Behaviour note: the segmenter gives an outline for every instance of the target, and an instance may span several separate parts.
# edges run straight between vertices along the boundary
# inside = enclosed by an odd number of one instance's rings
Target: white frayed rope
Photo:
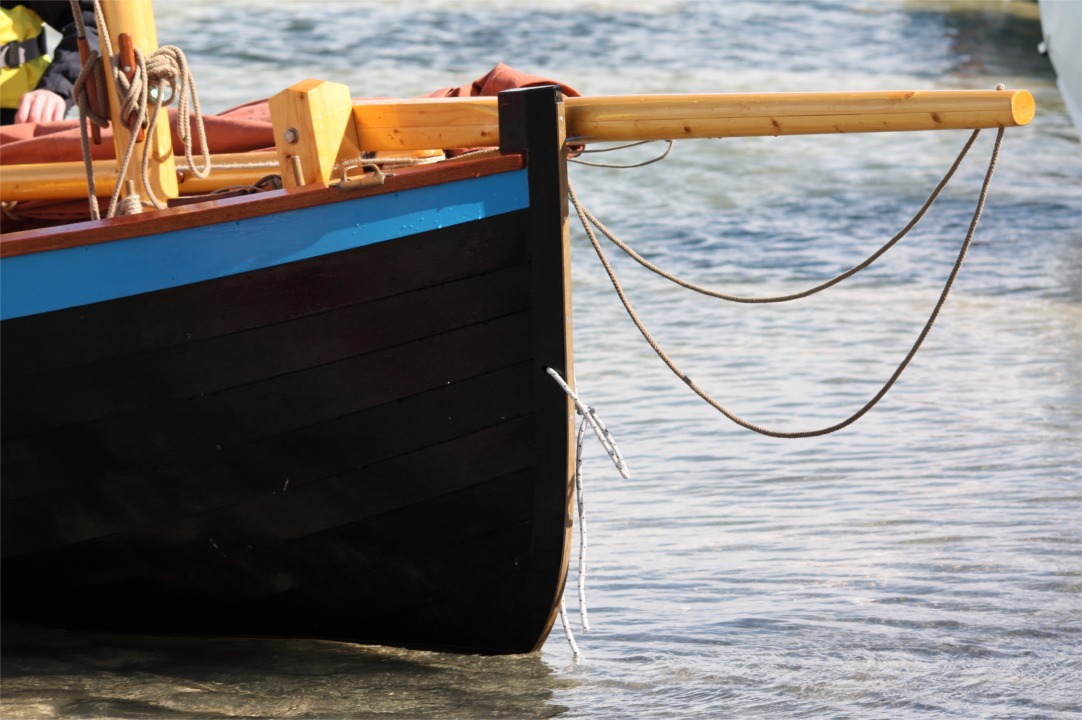
[[[630,472],[611,434],[592,406],[586,405],[555,370],[547,368],[548,373],[574,402],[578,413],[582,416],[577,435],[575,481],[579,534],[578,591],[579,608],[582,628],[585,633],[590,629],[587,611],[585,591],[587,535],[582,473],[582,454],[587,425],[591,427],[623,479],[630,479]],[[561,595],[559,611],[563,627],[575,661],[582,657],[568,621],[565,602]]]

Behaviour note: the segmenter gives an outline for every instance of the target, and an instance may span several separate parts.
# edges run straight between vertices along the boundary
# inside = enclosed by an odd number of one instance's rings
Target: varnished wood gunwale
[[[396,170],[382,185],[349,191],[313,186],[257,193],[248,196],[220,199],[209,198],[204,202],[158,211],[149,211],[139,214],[4,234],[0,234],[0,258],[145,236],[149,232],[160,233],[246,219],[251,217],[312,207],[364,197],[393,193],[517,169],[523,167],[523,158],[517,155],[505,154],[491,157],[448,161],[444,163],[417,166]]]

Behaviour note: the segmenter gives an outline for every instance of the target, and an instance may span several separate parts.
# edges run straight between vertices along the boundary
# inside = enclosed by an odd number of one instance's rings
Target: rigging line
[[[575,480],[579,535],[579,547],[577,589],[581,623],[584,633],[590,630],[585,592],[587,545],[587,532],[582,467],[582,457],[586,430],[589,423],[586,417],[582,417],[577,434]],[[589,411],[593,413],[592,406]]]
[[[94,82],[98,98],[107,97],[103,72],[98,51],[91,49],[87,62],[82,65],[80,73],[72,87],[72,95],[79,110],[80,135],[84,169],[87,179],[89,214],[91,220],[100,220],[100,210],[96,194],[96,186],[88,125],[88,120],[106,128],[109,124],[109,118],[98,113],[96,108],[91,107],[85,86],[87,82]]]
[[[862,262],[837,276],[810,289],[787,295],[768,297],[751,297],[735,295],[704,287],[685,280],[648,261],[620,239],[585,208],[582,212],[605,236],[639,264],[671,282],[704,295],[728,301],[749,304],[779,303],[808,297],[831,287],[866,269],[908,234],[921,220],[952,178],[973,145],[980,131],[975,129],[950,168],[912,219],[890,240]],[[572,189],[571,194],[573,202],[577,200]],[[592,163],[582,164],[599,166]]]
[[[118,164],[118,179],[111,196],[106,217],[115,217],[124,183],[120,180],[126,176],[137,145],[138,137],[137,129],[145,118],[145,109],[149,95],[149,89],[145,81],[146,75],[146,60],[139,48],[133,48],[137,69],[130,84],[121,71],[119,54],[110,56],[109,60],[114,84],[116,85],[120,103],[123,107],[121,116],[130,124],[129,138],[121,159]],[[151,143],[147,142],[144,147],[149,147]],[[138,108],[143,108],[141,115]],[[143,178],[145,184],[146,177],[144,173]],[[135,120],[130,119],[134,114]]]
[[[630,472],[613,437],[594,409],[583,402],[578,395],[559,374],[556,370],[546,367],[546,372],[551,376],[574,403],[577,411],[590,426],[622,477],[626,479],[630,479]]]
[[[630,169],[642,167],[664,160],[672,151],[674,144],[674,140],[667,140],[668,145],[665,151],[660,155],[652,159],[638,163],[630,164],[616,164],[600,163],[581,160],[574,157],[568,157],[568,161],[589,167],[619,169]],[[580,152],[604,152],[631,147],[642,144],[649,141],[645,141],[621,146],[617,148],[611,148],[595,150],[584,150]]]
[[[141,105],[145,109],[148,96],[148,87],[144,81],[146,64],[141,52],[136,47],[134,52],[138,69],[130,83],[121,71],[119,56],[114,54],[108,27],[100,0],[95,0],[94,7],[97,28],[102,51],[102,61],[108,61],[110,76],[117,91],[122,108],[121,117],[128,118],[133,114],[139,117],[138,110]],[[133,131],[118,163],[118,180],[111,195],[108,207],[107,217],[114,217],[119,205],[121,191],[124,186],[122,180],[127,173],[137,142],[137,133]],[[85,138],[85,121],[81,120],[84,136],[83,144],[84,158],[89,174],[93,172],[89,151],[89,145]],[[92,194],[89,198],[91,207],[91,217],[96,218],[98,214],[96,200]],[[93,181],[88,179],[88,186],[93,186]]]
[[[641,140],[613,146],[588,148],[581,150],[579,154],[592,154],[612,152],[639,146],[652,143],[657,141],[651,140]]]
[[[587,536],[582,475],[582,455],[586,430],[589,421],[584,416],[579,425],[576,442],[576,461],[574,478],[577,506],[580,542],[579,547],[578,572],[578,599],[581,625],[584,632],[588,632],[590,628],[588,619],[585,594],[586,560],[586,548]],[[582,657],[569,621],[564,594],[561,592],[559,612],[566,638],[572,650],[573,658],[576,662]],[[563,386],[562,379],[550,369],[547,371]]]
[[[87,37],[86,32],[85,23],[78,0],[70,0],[70,5],[74,21],[77,27],[77,37],[85,39]]]
[[[581,653],[578,645],[574,637],[568,618],[565,601],[561,595],[559,610],[559,615],[565,632],[565,636],[568,642],[572,652],[574,662],[578,662],[581,658]]]
[[[178,101],[177,132],[183,144],[190,173],[205,179],[211,170],[211,158],[195,83],[183,52],[175,46],[162,46],[146,57],[138,48],[134,48],[135,71],[130,82],[120,68],[120,57],[113,53],[109,30],[100,0],[94,0],[94,10],[103,56],[92,51],[87,65],[98,65],[99,58],[108,62],[112,79],[122,108],[121,115],[133,130],[118,164],[118,178],[125,177],[137,144],[136,127],[146,127],[148,139],[143,148],[140,171],[143,188],[151,204],[158,209],[166,208],[166,203],[156,197],[149,178],[149,161],[157,120],[163,108]],[[93,182],[88,143],[85,139],[85,116],[105,127],[109,119],[87,111],[86,103],[79,100],[84,156],[88,173],[88,185],[92,186]],[[196,165],[193,155],[192,117],[189,113],[189,105],[194,116],[195,127],[202,150],[203,167]],[[118,181],[110,198],[107,216],[111,217],[116,213],[123,183]],[[76,97],[83,97],[82,86],[87,80],[89,72],[85,66],[76,83],[79,90]],[[96,200],[92,190],[89,195],[92,219],[98,216]]]
[[[824,428],[802,431],[778,431],[763,427],[742,418],[721,404],[684,373],[654,339],[632,307],[613,269],[588,221],[585,212],[577,198],[569,188],[573,203],[589,238],[603,265],[626,311],[649,345],[668,367],[676,375],[707,403],[736,424],[766,436],[785,439],[805,438],[825,435],[842,429],[850,425],[867,413],[885,396],[907,367],[925,340],[944,305],[967,254],[985,205],[992,177],[998,161],[1004,132],[1002,126],[998,131],[989,163],[971,222],[956,259],[937,302],[912,347],[882,388],[861,408],[845,420]],[[974,137],[980,132],[975,130]]]

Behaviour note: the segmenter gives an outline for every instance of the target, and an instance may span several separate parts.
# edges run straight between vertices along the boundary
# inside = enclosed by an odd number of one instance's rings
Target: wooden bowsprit
[[[1027,90],[956,90],[861,92],[654,95],[571,97],[565,99],[567,141],[576,143],[819,134],[997,128],[1023,126],[1033,119],[1035,108],[1033,97]],[[327,183],[327,169],[339,159],[344,145],[362,152],[492,147],[500,144],[497,98],[489,97],[367,101],[356,105],[341,101],[349,92],[334,94],[339,102],[324,104],[323,113],[340,116],[331,124],[340,129],[342,137],[318,139],[327,149],[305,165],[311,173],[320,164]],[[0,198],[6,201],[84,197],[87,189],[80,164],[5,165],[0,182]],[[228,185],[254,182],[268,172],[264,169],[218,174],[200,182],[186,181],[183,192],[206,192]],[[308,80],[283,92],[317,98],[331,84]],[[98,178],[98,194],[108,196],[117,179],[105,166]],[[252,153],[249,160],[274,159],[275,153]],[[293,172],[283,164],[283,176]]]
[[[646,95],[565,98],[568,142],[636,141],[815,134],[993,128],[1021,126],[1031,121],[1035,107],[1032,95],[1027,90],[966,90],[958,91],[928,91]],[[360,145],[366,150],[401,150],[437,147],[474,147],[498,144],[496,98],[456,98],[401,101],[372,101],[352,108]]]

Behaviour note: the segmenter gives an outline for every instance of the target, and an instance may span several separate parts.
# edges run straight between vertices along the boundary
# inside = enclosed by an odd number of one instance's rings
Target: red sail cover
[[[65,120],[60,122],[30,123],[0,126],[0,165],[82,161],[82,148],[78,120]],[[209,147],[213,153],[236,153],[274,149],[274,141],[268,103],[264,98],[203,119]],[[578,92],[562,83],[516,70],[501,63],[484,76],[467,85],[439,89],[423,97],[454,97],[491,96],[507,89],[545,85],[558,85],[566,96],[579,96]],[[55,222],[71,222],[89,218],[85,200],[75,201],[29,201],[19,203],[16,208],[5,208],[3,232],[21,229],[25,225],[16,219],[34,219]],[[91,144],[92,157],[96,160],[106,160],[115,157],[111,130],[104,128],[100,145]],[[184,153],[183,145],[176,131],[176,108],[169,108],[175,155],[182,157]],[[194,152],[201,153],[198,138],[194,138]],[[354,103],[363,103],[366,98],[355,98]]]

